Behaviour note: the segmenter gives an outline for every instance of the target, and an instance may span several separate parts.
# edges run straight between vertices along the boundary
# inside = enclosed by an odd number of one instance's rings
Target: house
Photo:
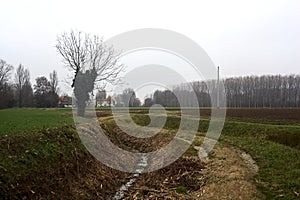
[[[72,97],[65,95],[66,96],[61,96],[59,97],[58,106],[59,107],[63,108],[68,107],[72,107]]]
[[[111,98],[111,96],[106,97],[108,98],[102,99],[96,99],[96,107],[109,107],[114,106],[114,102]]]
[[[115,105],[114,101],[111,96],[107,96],[107,94],[105,90],[98,90],[96,96],[96,107],[110,107]]]

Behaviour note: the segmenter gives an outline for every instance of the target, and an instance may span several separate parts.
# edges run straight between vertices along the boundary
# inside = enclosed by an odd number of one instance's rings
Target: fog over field
[[[13,1],[1,1],[0,26],[0,57],[16,67],[21,63],[30,70],[32,84],[36,77],[50,73],[53,69],[57,71],[59,76],[59,86],[70,93],[70,80],[67,69],[63,67],[61,60],[55,48],[57,35],[72,29],[79,30],[98,35],[107,39],[120,33],[134,29],[143,28],[160,28],[172,30],[186,35],[203,47],[215,64],[221,66],[221,77],[227,77],[249,75],[276,74],[299,74],[300,59],[298,55],[300,51],[300,25],[299,1],[294,0],[258,1],[193,1],[189,2],[171,1],[162,1],[141,2],[136,0],[128,2],[120,1],[45,1]],[[139,97],[144,99],[145,92]]]

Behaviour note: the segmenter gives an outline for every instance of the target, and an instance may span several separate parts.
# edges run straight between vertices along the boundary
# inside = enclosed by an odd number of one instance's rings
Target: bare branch
[[[91,36],[87,33],[83,38],[81,32],[77,32],[71,31],[69,34],[65,33],[58,37],[56,46],[57,50],[60,54],[66,67],[74,71],[74,78],[71,87],[74,87],[74,83],[77,75],[80,71],[83,73],[88,70],[95,70],[97,74],[96,82],[103,81],[111,83],[116,83],[119,81],[118,76],[120,72],[124,69],[124,65],[118,63],[118,59],[119,55],[112,47],[107,47],[101,38],[97,36]]]
[[[1,86],[6,82],[8,81],[9,77],[10,76],[13,69],[13,66],[6,63],[4,60],[0,59],[0,86]]]

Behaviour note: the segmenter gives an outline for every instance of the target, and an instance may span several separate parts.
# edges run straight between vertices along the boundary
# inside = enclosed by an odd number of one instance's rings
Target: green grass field
[[[70,127],[73,123],[72,113],[70,109],[9,109],[5,110],[0,110],[0,142],[1,147],[0,156],[0,196],[9,192],[13,193],[5,197],[11,197],[22,198],[23,196],[28,196],[26,187],[38,189],[34,184],[50,181],[53,185],[60,181],[59,177],[56,179],[49,177],[44,180],[45,173],[49,173],[60,177],[60,173],[53,173],[57,168],[61,169],[59,157],[63,156],[67,165],[71,163],[74,167],[78,161],[74,156],[75,151],[81,156],[87,155],[86,149],[82,146],[73,127]],[[267,199],[299,199],[300,185],[300,127],[299,122],[291,122],[283,124],[279,121],[264,121],[244,119],[235,119],[228,117],[226,121],[220,141],[239,147],[251,155],[257,163],[259,167],[259,171],[255,178],[256,185],[261,192],[265,195]],[[149,119],[145,114],[146,112],[136,109],[132,114],[132,118],[139,124],[144,125],[148,124]],[[164,128],[169,130],[178,128],[179,116],[173,115],[168,117],[167,122]],[[201,120],[199,127],[199,135],[203,135],[208,128],[209,118]],[[31,182],[26,181],[29,173],[35,175]],[[106,109],[104,116],[110,114]],[[52,186],[58,190],[61,186]],[[73,176],[70,176],[68,181],[72,181]],[[21,187],[22,183],[29,184]],[[57,193],[58,197],[64,193]],[[77,169],[70,167],[71,171]],[[19,189],[17,194],[15,188]],[[18,188],[15,184],[19,184]]]
[[[71,109],[37,109],[27,108],[21,109],[17,108],[15,109],[8,109],[0,110],[0,135],[3,135],[23,131],[28,131],[60,126],[71,125],[73,124],[72,112]]]

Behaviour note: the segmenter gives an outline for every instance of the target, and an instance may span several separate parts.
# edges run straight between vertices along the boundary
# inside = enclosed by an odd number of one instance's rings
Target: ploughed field
[[[300,109],[228,109],[225,125],[220,139],[212,152],[208,154],[208,159],[202,160],[198,159],[198,152],[208,127],[210,119],[210,109],[200,109],[201,119],[198,128],[198,132],[193,142],[186,152],[175,162],[164,168],[153,172],[141,174],[127,190],[122,191],[124,199],[230,199],[299,199],[300,188]],[[0,111],[0,196],[6,199],[96,199],[107,199],[115,197],[121,187],[127,183],[133,178],[133,174],[122,172],[108,167],[96,160],[86,149],[82,144],[75,129],[72,117],[72,111],[68,109],[9,109]],[[128,151],[150,152],[161,148],[170,142],[176,134],[180,121],[180,111],[176,109],[167,109],[167,121],[159,133],[149,138],[142,139],[130,136],[118,128],[109,109],[97,110],[99,122],[108,138],[116,145]],[[142,126],[151,123],[148,109],[135,108],[130,110],[131,116],[134,122]],[[190,109],[190,120],[200,120],[193,117],[200,110],[196,109]],[[158,118],[162,116],[151,116]]]

